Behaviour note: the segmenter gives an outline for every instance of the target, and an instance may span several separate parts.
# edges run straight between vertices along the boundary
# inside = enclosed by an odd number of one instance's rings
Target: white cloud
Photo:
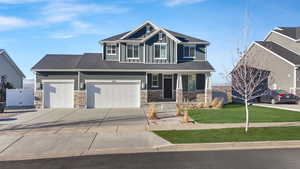
[[[54,23],[57,22],[62,22],[74,20],[76,18],[83,15],[88,15],[98,13],[122,13],[127,11],[129,9],[113,6],[108,6],[96,4],[72,3],[74,2],[55,2],[53,3],[51,2],[41,10],[42,15],[45,17],[46,21]]]
[[[15,17],[7,16],[0,16],[0,31],[2,31],[18,28],[26,27],[30,25],[30,24],[27,20]]]
[[[9,4],[15,4],[28,3],[39,2],[44,0],[0,0],[0,3]]]
[[[206,0],[167,0],[165,4],[166,5],[171,7],[179,5],[188,4],[192,4],[202,2]]]
[[[65,32],[65,31],[52,34],[53,35],[50,35],[51,38],[60,39],[67,39],[76,37],[80,35],[95,34],[101,35],[101,30],[100,32],[99,28],[98,28],[91,24],[82,22],[80,21],[75,21],[70,23],[70,27],[67,30],[69,31]]]

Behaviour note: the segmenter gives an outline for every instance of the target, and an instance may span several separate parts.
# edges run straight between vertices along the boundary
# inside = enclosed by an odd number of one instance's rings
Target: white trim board
[[[42,83],[46,83],[57,82],[63,82],[70,83],[74,83],[75,80],[71,79],[46,79],[42,80]]]
[[[84,72],[82,71],[89,72],[121,72],[125,71],[123,72],[200,72],[198,73],[205,72],[215,72],[215,70],[188,70],[184,69],[180,70],[172,70],[156,69],[158,70],[152,69],[134,69],[136,70],[128,69],[40,69],[34,69],[31,71],[36,72],[45,72],[49,71],[56,72],[60,71],[67,72],[77,72],[79,71]]]
[[[249,49],[251,48],[253,44],[254,44],[264,49],[269,52],[278,57],[284,61],[294,66],[297,66],[295,64],[289,61],[276,53],[267,48],[263,46],[258,43],[254,42]]]
[[[85,80],[85,83],[102,83],[100,82],[107,83],[114,83],[112,82],[120,83],[125,82],[123,83],[128,82],[137,83],[141,83],[141,80],[101,80],[96,79],[92,80]]]
[[[129,32],[120,38],[121,39],[123,39],[136,32],[142,28],[146,25],[148,24],[154,27],[154,29],[159,30],[157,29],[161,29],[159,27],[149,21],[147,21],[145,22],[135,29]]]
[[[275,33],[279,35],[289,39],[295,42],[300,42],[300,39],[294,39],[288,36],[274,30],[273,30],[271,31],[270,31],[264,39],[265,40],[272,34],[270,33]]]

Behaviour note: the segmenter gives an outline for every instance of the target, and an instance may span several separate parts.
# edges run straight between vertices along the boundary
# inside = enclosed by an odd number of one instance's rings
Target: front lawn
[[[223,109],[208,109],[190,110],[189,113],[190,117],[196,121],[200,123],[241,123],[245,122],[245,109],[243,105],[237,104],[227,104],[229,105],[225,105]],[[300,121],[300,112],[270,108],[261,107],[255,106],[251,106],[249,107],[250,115],[250,122],[289,122]]]
[[[198,130],[184,130],[178,131],[174,130],[170,131],[153,131],[158,135],[163,138],[175,144],[192,143],[206,143],[229,142],[236,142],[259,141],[277,141],[296,140],[300,140],[300,127],[267,127],[263,128],[251,128],[246,135],[244,128],[232,128],[220,129]]]

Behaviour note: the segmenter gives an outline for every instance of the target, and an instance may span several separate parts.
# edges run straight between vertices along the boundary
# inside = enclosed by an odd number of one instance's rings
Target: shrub
[[[219,99],[218,98],[214,98],[210,105],[211,107],[215,108],[219,103]]]
[[[197,108],[201,108],[199,109],[204,108],[204,104],[205,103],[201,102],[199,104],[198,102]]]
[[[184,115],[182,114],[183,110],[182,106],[178,104],[176,104],[176,116],[180,116]]]
[[[219,101],[220,102],[216,105],[217,106],[215,107],[220,109],[224,107],[224,99],[222,97]]]
[[[148,118],[149,120],[153,120],[158,119],[156,113],[157,113],[155,104],[150,104],[148,108]]]

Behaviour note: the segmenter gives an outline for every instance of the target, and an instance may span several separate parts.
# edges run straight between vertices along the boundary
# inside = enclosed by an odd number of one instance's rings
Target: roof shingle
[[[289,50],[273,42],[269,41],[257,41],[255,42],[270,50],[280,56],[296,65],[300,65],[300,55],[297,54],[292,51]]]
[[[279,33],[283,34],[291,38],[296,40],[300,40],[300,27],[279,27],[279,29],[277,29],[273,30]]]
[[[115,69],[120,70],[131,70],[135,71],[137,70],[141,71],[146,70],[181,70],[186,71],[184,70],[215,71],[208,61],[199,61],[181,62],[177,64],[155,64],[133,63],[120,63],[117,61],[102,61],[102,53],[86,53],[82,55],[47,55],[31,69],[33,70],[49,70],[54,69],[52,70],[59,69],[66,70],[70,69],[74,70],[75,69],[82,69],[89,70],[87,69],[96,70],[111,70]]]

